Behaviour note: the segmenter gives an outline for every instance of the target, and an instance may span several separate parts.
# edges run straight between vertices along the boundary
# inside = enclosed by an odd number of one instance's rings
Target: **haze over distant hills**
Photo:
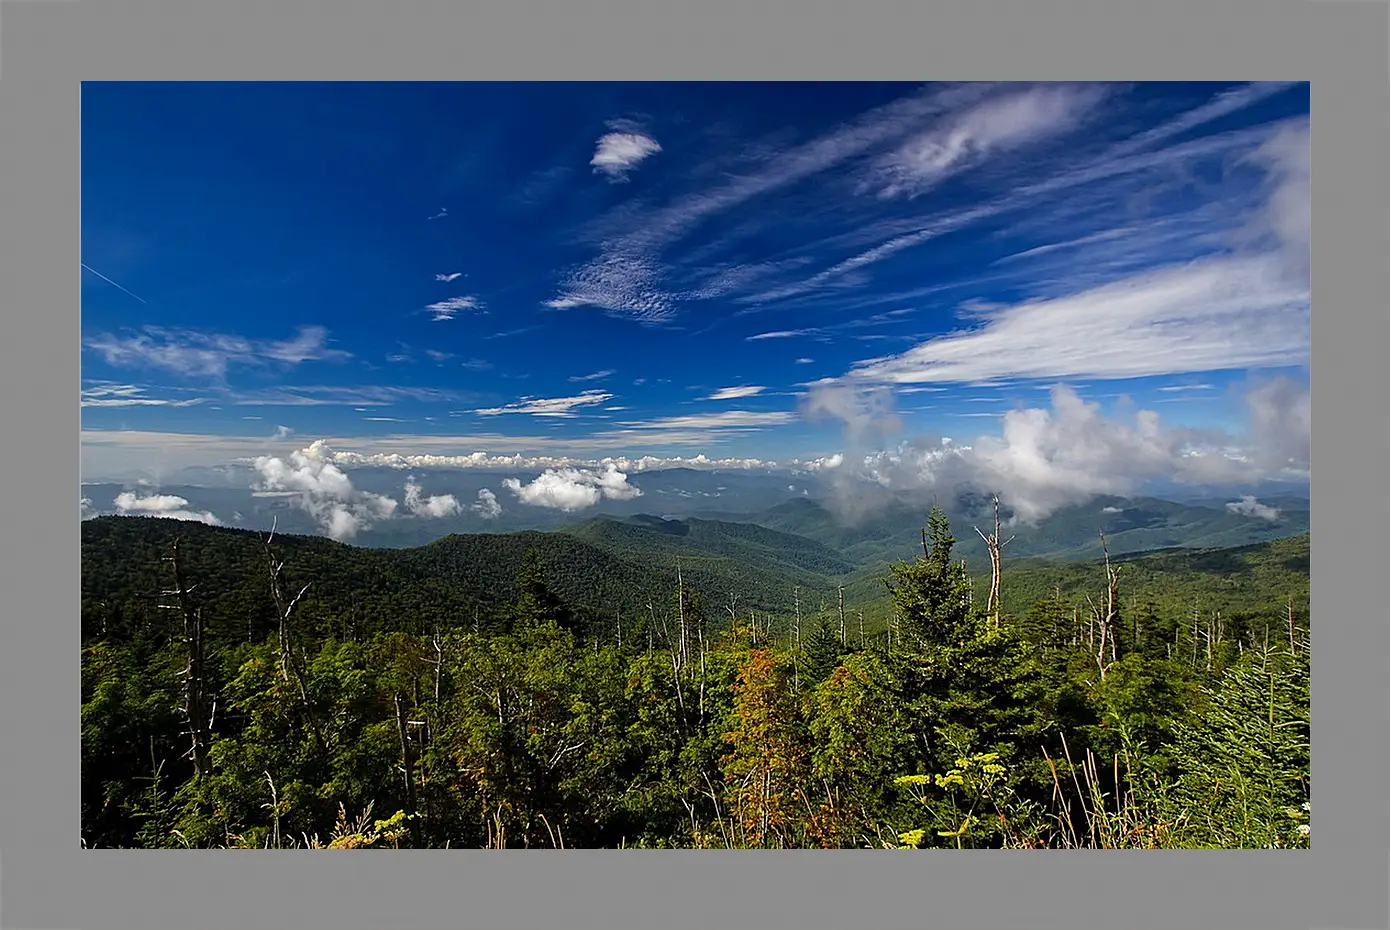
[[[626,481],[638,493],[571,510],[525,504],[503,486],[516,472],[460,470],[416,473],[390,468],[358,468],[351,476],[358,493],[400,496],[406,481],[415,480],[422,496],[453,497],[459,510],[432,517],[424,508],[372,524],[351,540],[356,546],[415,547],[455,533],[503,533],[588,526],[590,534],[605,521],[630,521],[651,527],[653,518],[696,518],[756,526],[813,540],[857,566],[912,555],[920,545],[919,532],[929,507],[939,502],[952,520],[964,558],[983,557],[983,544],[971,527],[992,520],[988,495],[963,487],[949,500],[926,494],[893,493],[866,485],[851,511],[843,505],[841,489],[816,473],[677,468],[633,472]],[[1176,547],[1199,548],[1239,546],[1308,532],[1309,520],[1308,488],[1266,485],[1258,498],[1245,488],[1189,488],[1182,498],[1100,496],[1059,508],[1034,525],[1010,526],[1009,555],[1075,558],[1100,555],[1099,532],[1104,531],[1113,554]],[[172,483],[157,487],[112,482],[83,484],[84,517],[123,513],[156,513],[155,506],[220,525],[312,535],[324,532],[300,494],[255,492],[246,476],[225,468],[216,483]],[[486,488],[498,504],[491,514],[472,504]],[[1002,504],[1001,518],[1010,523],[1011,510]],[[522,485],[535,480],[536,474],[521,473]],[[202,472],[181,477],[211,479]]]

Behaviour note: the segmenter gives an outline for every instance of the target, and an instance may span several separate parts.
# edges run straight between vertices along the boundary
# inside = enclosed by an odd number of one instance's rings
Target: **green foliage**
[[[592,521],[565,532],[453,537],[414,550],[370,551],[301,536],[275,538],[286,591],[308,590],[285,620],[291,660],[283,665],[264,540],[252,533],[158,519],[104,518],[83,523],[82,820],[86,845],[178,848],[623,847],[627,848],[1308,846],[1307,537],[1229,551],[1126,558],[1116,656],[1096,652],[1085,601],[1105,592],[1097,565],[1006,563],[1002,623],[987,618],[943,511],[934,510],[914,542],[921,555],[891,566],[878,629],[859,640],[856,580],[846,583],[848,630],[824,603],[855,559],[845,553],[885,527],[841,528],[835,549],[781,532],[719,521]],[[169,576],[162,559],[177,534],[205,628],[210,771],[193,776],[183,678],[188,662],[178,611],[154,609]],[[789,618],[802,609],[800,638]]]
[[[1310,763],[1309,666],[1307,650],[1288,651],[1272,647],[1249,652],[1207,691],[1210,704],[1197,720],[1180,727],[1174,749],[1180,772],[1174,802],[1185,813],[1190,841],[1206,846],[1226,848],[1307,845],[1307,834],[1299,831],[1310,793]]]

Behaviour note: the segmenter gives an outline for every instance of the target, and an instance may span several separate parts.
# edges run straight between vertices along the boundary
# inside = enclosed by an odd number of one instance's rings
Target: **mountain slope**
[[[772,613],[790,612],[799,587],[804,598],[831,590],[832,582],[812,565],[839,571],[848,567],[811,541],[780,539],[785,551],[777,552],[771,531],[759,527],[697,526],[665,547],[653,543],[664,535],[644,526],[600,521],[577,532],[533,532],[454,535],[417,548],[385,550],[354,547],[319,537],[276,535],[277,558],[285,561],[285,588],[292,592],[309,583],[300,614],[327,633],[354,627],[367,630],[465,626],[495,616],[516,598],[516,581],[528,551],[535,550],[548,585],[569,605],[587,615],[588,621],[607,624],[616,613],[630,616],[671,612],[678,585],[676,556],[681,556],[681,583],[702,598],[713,621],[734,593],[741,609]],[[252,639],[275,623],[262,535],[254,532],[158,518],[107,516],[81,523],[83,629],[153,614],[157,593],[170,587],[169,546],[180,536],[187,575],[197,584],[209,627],[229,636]]]

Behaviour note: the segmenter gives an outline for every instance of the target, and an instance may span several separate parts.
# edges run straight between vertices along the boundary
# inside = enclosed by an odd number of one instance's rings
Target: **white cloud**
[[[471,396],[441,389],[368,385],[356,387],[330,386],[293,386],[250,393],[234,392],[228,395],[230,402],[240,406],[385,406],[405,400],[432,403],[468,401]]]
[[[313,517],[330,537],[342,541],[350,539],[380,520],[388,519],[396,513],[399,502],[385,496],[356,489],[346,474],[332,461],[333,453],[321,439],[306,448],[292,453],[287,461],[278,457],[260,456],[252,463],[260,478],[257,490],[298,492],[291,498],[295,505]]]
[[[637,252],[610,252],[576,270],[566,280],[565,306],[594,305],[614,315],[645,324],[658,324],[671,319],[675,311],[676,296],[661,287],[663,268],[656,261]]]
[[[497,519],[503,512],[503,508],[497,500],[496,496],[490,489],[484,488],[477,492],[477,502],[470,508],[486,520]]]
[[[563,296],[544,301],[543,305],[552,310],[564,310],[586,305],[589,302],[581,298],[570,295],[563,295]]]
[[[1225,505],[1228,511],[1237,515],[1253,517],[1273,522],[1277,521],[1282,513],[1276,508],[1261,504],[1255,496],[1245,494],[1239,501],[1229,502]]]
[[[595,152],[590,162],[596,172],[604,174],[612,181],[626,180],[628,174],[640,163],[652,155],[662,151],[660,144],[651,136],[636,132],[611,132],[598,139]]]
[[[486,371],[490,370],[494,367],[492,363],[486,360],[471,358],[461,363],[461,367],[473,371]]]
[[[811,384],[802,402],[802,413],[810,420],[834,419],[844,424],[847,440],[853,453],[858,453],[881,442],[901,428],[901,421],[894,411],[894,398],[888,388],[840,383],[830,379]]]
[[[1277,378],[1260,383],[1249,390],[1245,396],[1249,417],[1251,435],[1260,441],[1254,443],[1253,455],[1257,465],[1272,472],[1284,469],[1307,470],[1310,461],[1311,411],[1311,394],[1308,386],[1287,378]]]
[[[605,379],[616,373],[614,370],[602,370],[587,375],[579,376],[572,376],[567,379],[572,382],[584,382]]]
[[[690,457],[652,456],[631,457],[619,456],[582,458],[570,456],[546,455],[500,455],[479,451],[463,455],[450,454],[342,451],[334,450],[331,454],[332,460],[345,466],[387,467],[401,469],[471,469],[490,470],[511,469],[526,470],[571,467],[605,469],[611,466],[623,472],[630,472],[679,467],[729,469],[758,469],[779,467],[777,462],[748,458],[710,458],[703,454]]]
[[[519,402],[498,407],[477,409],[474,413],[484,416],[495,416],[505,414],[524,414],[546,417],[574,417],[573,408],[601,404],[611,399],[614,395],[601,390],[586,390],[577,396],[558,398],[524,398]]]
[[[1109,506],[1102,508],[1102,513],[1109,514],[1116,514],[1124,512],[1124,508],[1112,506]]]
[[[127,491],[117,495],[113,503],[118,513],[122,515],[139,515],[200,522],[212,525],[221,525],[221,521],[210,512],[196,512],[188,510],[189,502],[184,498],[172,495],[153,495],[141,497],[134,492]],[[84,511],[90,507],[90,499],[85,499]]]
[[[468,310],[472,311],[480,309],[481,305],[477,297],[471,296],[458,296],[430,304],[424,308],[428,312],[433,313],[433,321],[448,321],[453,319],[457,313]]]
[[[276,440],[281,440],[289,438],[294,432],[293,428],[281,425],[277,425],[273,438]]]
[[[189,398],[180,400],[148,396],[143,386],[106,382],[96,382],[90,387],[83,389],[81,393],[81,406],[86,407],[168,406],[179,407],[192,406],[208,402],[207,398]]]
[[[1292,86],[1293,82],[1256,82],[1221,92],[1205,104],[1177,115],[1163,124],[1124,141],[1111,148],[1108,153],[1112,159],[1132,153],[1148,146],[1153,143],[1163,141],[1248,107]]]
[[[660,260],[661,253],[699,226],[753,198],[764,195],[806,179],[904,135],[929,117],[952,109],[979,97],[982,91],[977,85],[955,85],[909,96],[866,113],[827,134],[765,160],[758,170],[739,172],[726,183],[685,195],[655,211],[625,207],[600,222],[596,231],[602,253],[575,272],[567,283],[567,297],[588,303],[644,324],[658,324],[671,318],[682,296],[700,296],[701,288],[690,295],[681,295],[663,284],[669,268]]]
[[[1146,273],[1066,297],[1029,302],[988,312],[982,327],[933,339],[899,355],[860,363],[851,371],[851,378],[884,383],[971,382],[995,379],[1132,378],[1175,373],[1306,365],[1309,348],[1309,289],[1283,279],[1281,262],[1269,255],[1219,258]]]
[[[426,497],[422,497],[422,488],[413,478],[407,480],[404,490],[404,504],[409,512],[417,517],[442,518],[458,514],[462,508],[456,497],[450,494]]]
[[[455,357],[452,353],[433,349],[428,349],[424,352],[430,359],[438,363],[441,363]]]
[[[747,385],[722,388],[702,399],[715,401],[742,398],[756,395],[766,390],[765,386]]]
[[[994,95],[964,111],[950,116],[943,123],[911,139],[878,166],[882,197],[917,194],[948,176],[985,160],[997,152],[1014,149],[1044,138],[1060,135],[1075,129],[1103,97],[1106,89],[1099,85],[1047,85]]]
[[[746,337],[746,341],[755,341],[771,339],[790,338],[814,333],[818,330],[810,329],[802,329],[800,330],[788,330],[764,332]]]
[[[460,272],[452,272],[454,273],[438,274],[435,275],[435,280],[441,282],[449,283],[464,275]]]
[[[788,423],[795,420],[794,414],[778,411],[758,412],[754,411],[733,410],[710,414],[699,414],[665,417],[648,421],[626,422],[621,425],[636,430],[748,428]]]
[[[796,359],[795,360],[795,364],[809,364],[814,362],[814,359],[807,357],[801,357]]]
[[[1244,435],[1165,426],[1155,412],[1140,410],[1128,418],[1104,416],[1097,404],[1086,402],[1067,386],[1056,386],[1051,393],[1051,408],[1015,409],[1004,414],[999,435],[984,435],[967,445],[930,437],[915,437],[891,449],[875,449],[847,457],[837,489],[842,507],[853,507],[860,492],[852,477],[866,479],[891,489],[955,489],[963,484],[997,492],[1023,522],[1036,522],[1064,505],[1081,503],[1098,495],[1128,496],[1155,480],[1200,484],[1307,476],[1308,424],[1308,391],[1292,381],[1278,380],[1254,387],[1246,398],[1252,414]],[[867,425],[890,415],[886,397],[877,412],[861,398],[838,393],[827,395],[821,408],[847,423],[852,447],[871,445],[868,441],[854,442],[854,428],[868,434]],[[831,467],[829,459],[822,459],[819,467]]]
[[[339,360],[351,357],[348,352],[326,348],[328,331],[322,326],[300,327],[295,336],[287,340],[253,340],[245,337],[152,326],[146,326],[136,335],[121,337],[108,334],[98,334],[84,340],[84,346],[101,354],[107,364],[114,366],[164,369],[184,375],[223,379],[232,365],[260,367],[272,362],[290,366],[317,360]]]
[[[548,469],[531,482],[525,485],[517,478],[506,478],[502,484],[525,504],[571,512],[594,506],[602,499],[627,500],[641,496],[641,490],[627,483],[627,475],[610,463],[602,470],[583,470],[574,468]]]

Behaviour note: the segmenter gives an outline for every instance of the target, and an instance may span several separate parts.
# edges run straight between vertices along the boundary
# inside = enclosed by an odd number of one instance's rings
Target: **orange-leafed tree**
[[[790,690],[787,670],[766,650],[755,650],[740,668],[734,686],[734,716],[737,726],[724,737],[733,749],[722,761],[727,806],[735,845],[752,848],[784,848],[800,846],[810,808],[806,790],[811,768],[805,719],[799,702]]]

